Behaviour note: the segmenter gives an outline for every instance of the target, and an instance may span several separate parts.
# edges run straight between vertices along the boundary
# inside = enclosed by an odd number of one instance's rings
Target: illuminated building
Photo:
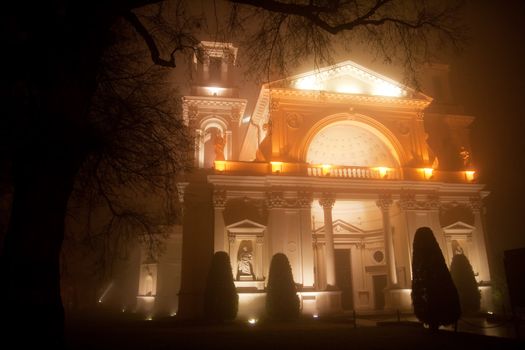
[[[367,69],[351,61],[263,85],[252,113],[246,117],[247,100],[240,99],[231,74],[238,51],[230,44],[204,43],[194,62],[197,79],[191,95],[183,98],[183,118],[195,136],[195,172],[178,181],[179,199],[184,208],[183,224],[178,226],[167,255],[179,260],[176,273],[162,259],[155,263],[143,262],[139,284],[139,298],[157,297],[144,289],[159,290],[165,288],[161,298],[178,300],[177,313],[182,317],[197,317],[202,309],[202,294],[208,266],[214,251],[225,251],[230,255],[233,274],[239,294],[239,317],[256,318],[264,314],[265,289],[271,257],[279,251],[287,255],[298,287],[303,314],[320,315],[353,308],[357,311],[411,309],[410,297],[412,240],[417,228],[427,226],[432,229],[449,265],[454,254],[464,253],[471,262],[481,289],[483,308],[490,308],[490,280],[482,216],[483,185],[478,183],[470,161],[468,127],[474,118],[462,114],[449,100],[446,66],[430,66],[428,80],[433,82],[436,100]]]

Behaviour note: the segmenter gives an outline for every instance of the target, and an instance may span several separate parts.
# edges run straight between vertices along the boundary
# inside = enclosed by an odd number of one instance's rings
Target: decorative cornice
[[[429,105],[430,101],[426,100],[397,97],[366,95],[348,94],[332,92],[312,90],[304,90],[285,88],[271,88],[271,95],[273,96],[283,98],[304,98],[313,101],[322,101],[326,102],[330,101],[337,102],[349,103],[351,102],[365,104],[375,104],[390,105],[420,109],[424,109]]]

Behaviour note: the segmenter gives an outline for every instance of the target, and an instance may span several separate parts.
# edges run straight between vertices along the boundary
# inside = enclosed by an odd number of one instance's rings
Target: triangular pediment
[[[245,219],[231,224],[225,227],[229,230],[236,229],[264,229],[267,227],[263,225],[254,221],[247,219]]]
[[[432,100],[429,97],[376,72],[359,65],[352,61],[348,60],[331,66],[297,75],[275,83],[294,89],[332,92],[336,93],[406,98],[413,98],[427,100]]]
[[[446,232],[456,232],[460,231],[463,232],[468,231],[472,231],[477,227],[468,224],[461,221],[458,221],[454,223],[445,227],[442,229]]]

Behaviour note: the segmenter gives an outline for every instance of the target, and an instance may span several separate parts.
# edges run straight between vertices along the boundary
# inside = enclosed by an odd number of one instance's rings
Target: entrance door
[[[385,275],[374,275],[373,278],[374,295],[375,309],[378,310],[383,310],[385,306],[385,302],[384,289],[386,288],[387,284],[387,276]]]
[[[345,310],[353,308],[353,299],[351,265],[351,260],[350,249],[335,249],[335,264],[336,284],[338,288],[342,291],[341,298],[342,306]]]

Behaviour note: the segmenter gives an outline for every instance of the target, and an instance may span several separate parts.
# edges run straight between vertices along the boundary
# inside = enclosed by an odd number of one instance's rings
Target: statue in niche
[[[252,246],[251,241],[242,241],[239,247],[238,255],[237,276],[237,280],[255,280],[255,276],[252,263],[253,259]]]
[[[214,145],[215,151],[215,160],[225,160],[224,151],[225,144],[225,140],[220,131],[218,131],[215,135]]]
[[[464,250],[463,249],[457,240],[452,240],[451,242],[453,256],[454,255],[464,254]]]
[[[469,169],[470,167],[470,153],[466,148],[462,146],[460,149],[460,150],[459,154],[463,164],[463,166],[465,169]]]

